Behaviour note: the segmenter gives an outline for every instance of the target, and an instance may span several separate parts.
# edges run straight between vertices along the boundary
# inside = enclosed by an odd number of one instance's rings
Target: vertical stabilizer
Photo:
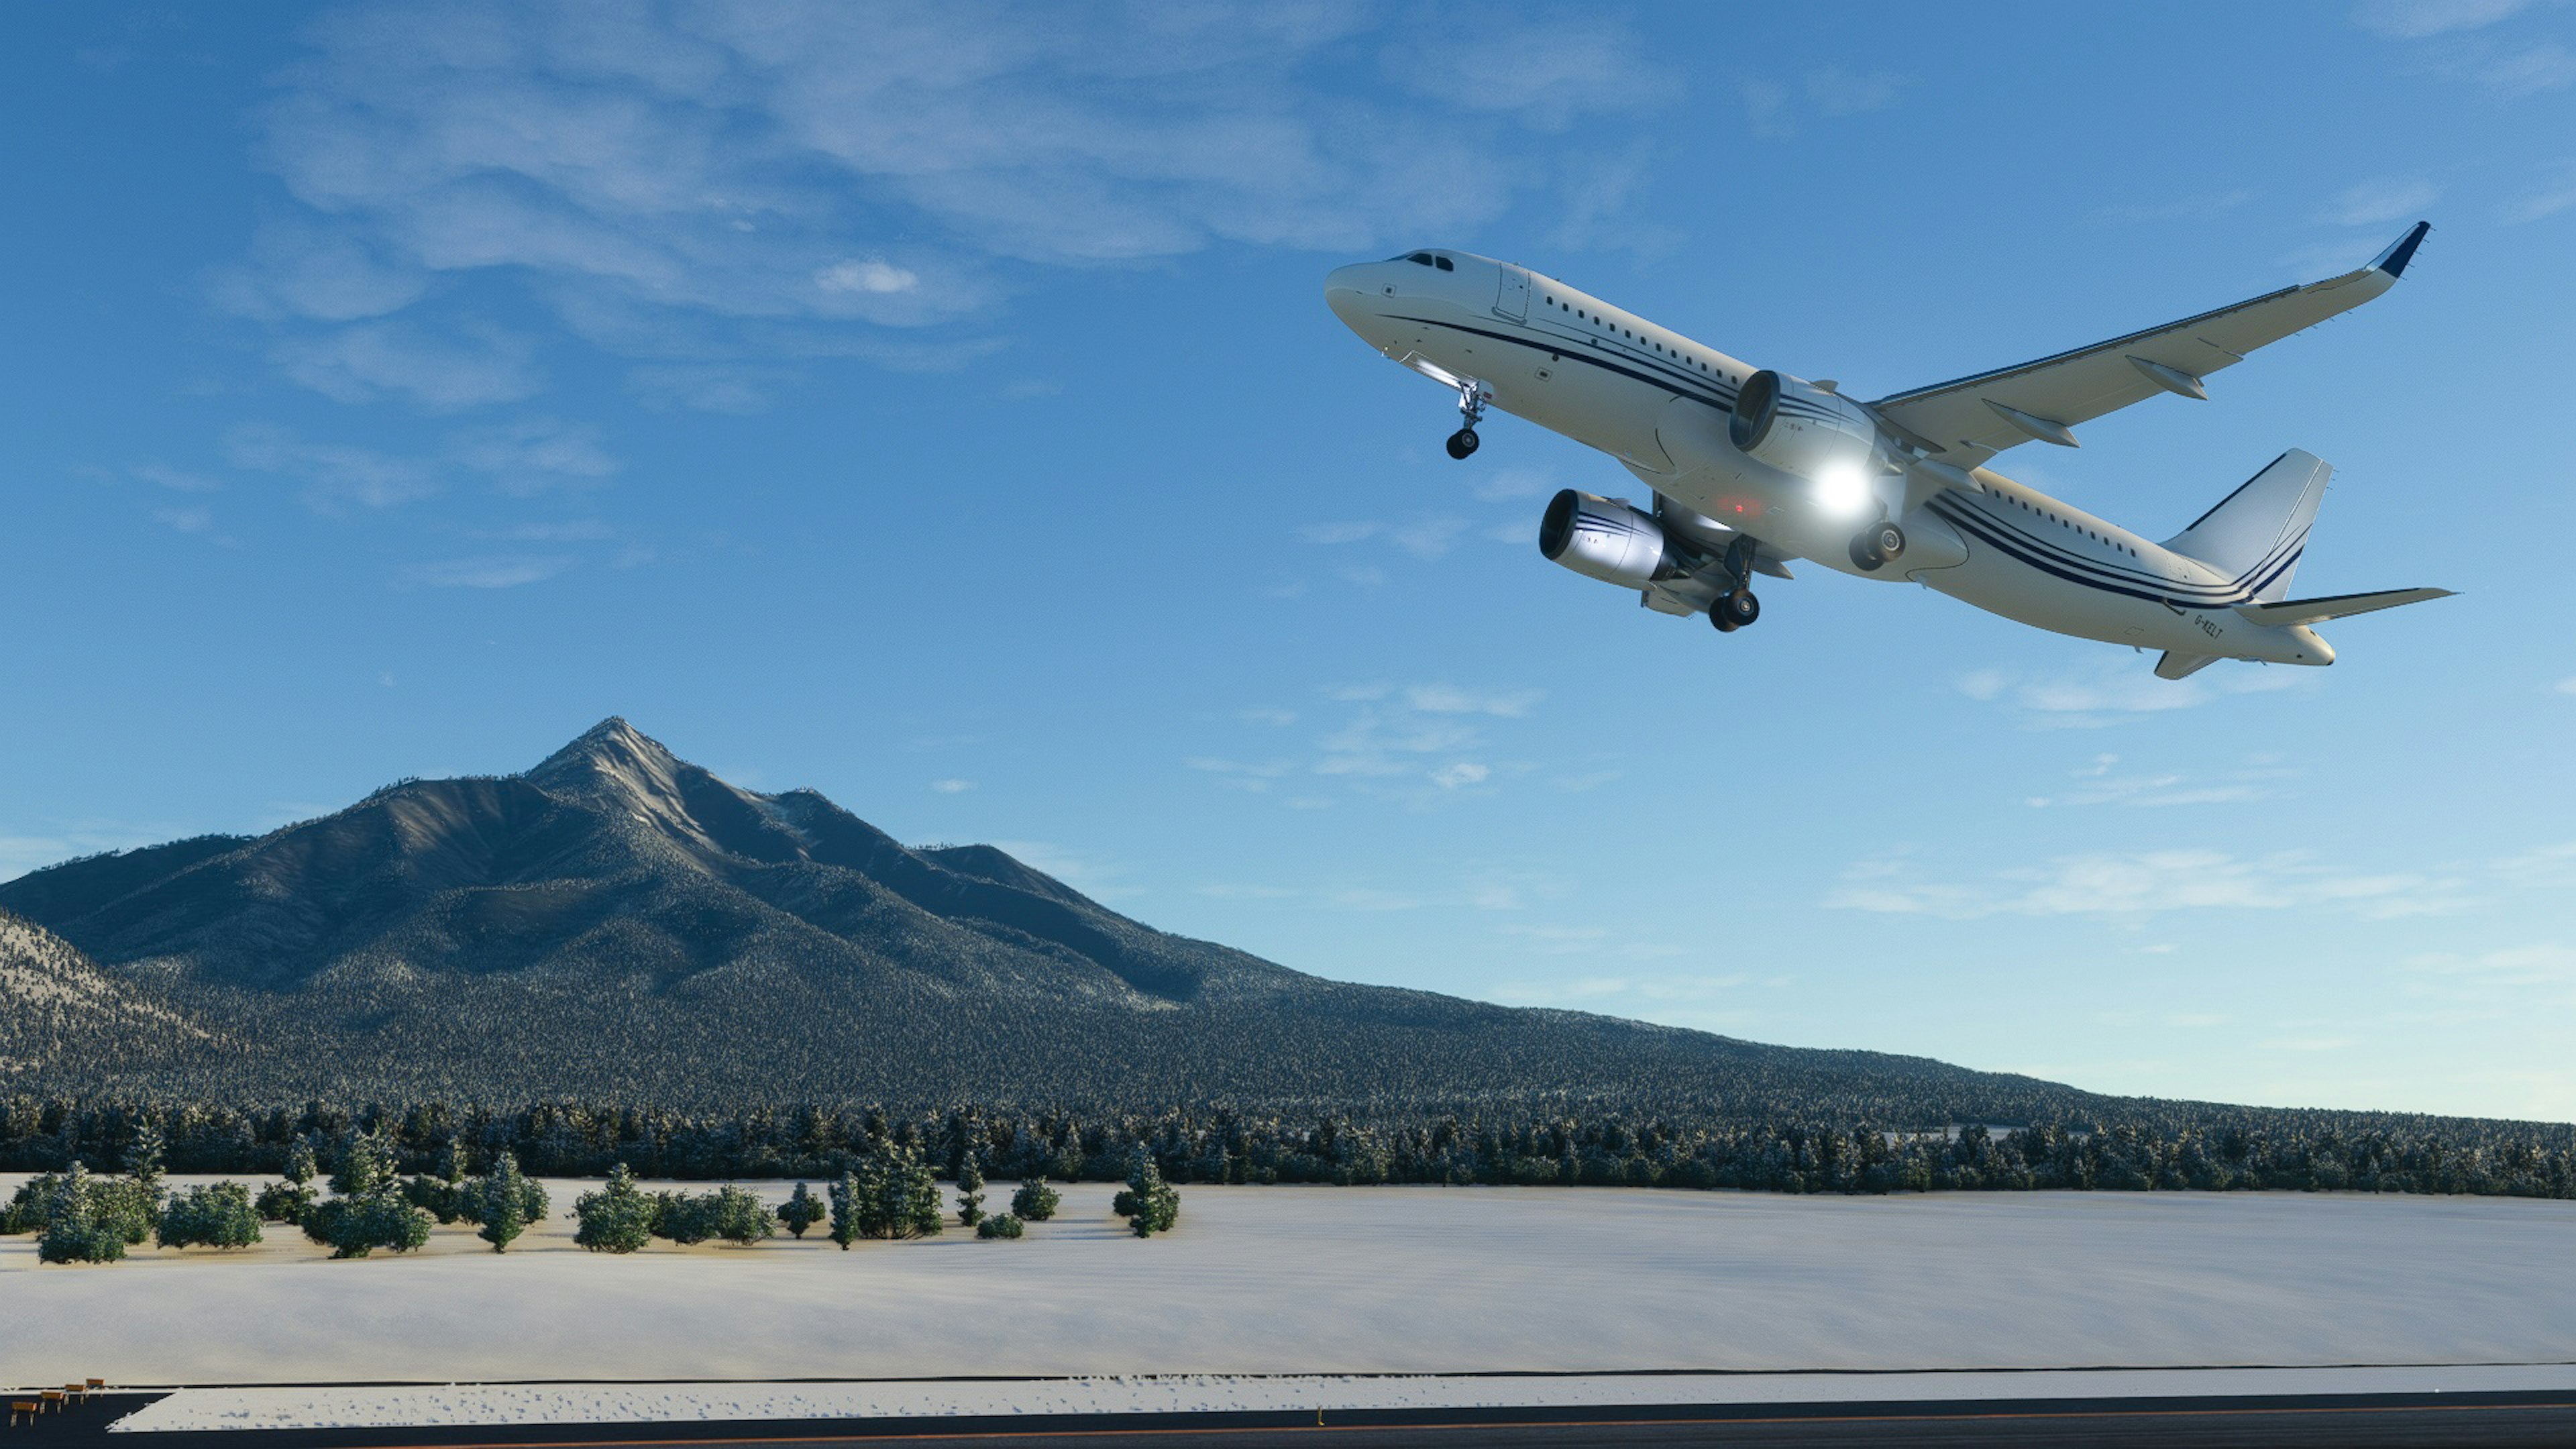
[[[2284,599],[2333,469],[2313,454],[2294,449],[2286,452],[2163,546],[2207,565],[2228,578],[2252,589],[2255,602],[2269,602]]]

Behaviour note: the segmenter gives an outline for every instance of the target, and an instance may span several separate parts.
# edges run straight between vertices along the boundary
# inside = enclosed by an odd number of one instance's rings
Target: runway
[[[12,1447],[178,1444],[207,1449],[716,1449],[722,1446],[865,1446],[869,1449],[1008,1443],[1016,1449],[1085,1449],[1106,1443],[1141,1442],[1163,1449],[1269,1449],[1273,1446],[1433,1449],[1470,1445],[1547,1446],[1800,1445],[2562,1446],[2576,1441],[2576,1390],[2492,1392],[1732,1404],[1697,1404],[1286,1412],[1016,1416],[948,1419],[931,1428],[916,1420],[763,1420],[184,1431],[110,1437],[106,1426],[158,1398],[158,1394],[113,1394],[10,1433]]]

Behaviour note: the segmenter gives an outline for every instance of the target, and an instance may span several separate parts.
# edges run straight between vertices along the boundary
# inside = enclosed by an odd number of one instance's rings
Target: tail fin
[[[2163,546],[2205,564],[2251,589],[2257,603],[2284,599],[2333,469],[2316,456],[2294,448],[2282,455]]]

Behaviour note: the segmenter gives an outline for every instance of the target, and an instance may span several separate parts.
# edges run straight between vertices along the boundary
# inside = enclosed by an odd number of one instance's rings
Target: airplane
[[[1537,542],[1548,561],[1638,593],[1643,607],[1674,616],[1706,614],[1723,634],[1758,620],[1755,575],[1784,578],[1802,558],[1859,577],[1919,583],[2005,618],[2076,637],[2161,651],[2154,673],[2178,681],[2222,658],[2325,667],[2337,658],[2314,624],[2446,596],[2449,589],[2413,588],[2292,600],[2287,592],[2333,469],[2306,451],[2286,451],[2179,533],[2157,542],[1985,468],[1995,455],[2029,440],[2076,448],[2075,426],[2162,393],[2206,401],[2205,379],[2262,347],[2381,296],[2398,282],[2431,227],[2420,221],[2364,268],[2066,352],[1864,402],[1830,381],[1759,369],[1537,271],[1459,250],[1428,249],[1330,271],[1325,301],[1342,322],[1382,354],[1452,391],[1463,423],[1446,444],[1456,460],[1476,453],[1484,411],[1495,407],[1611,455],[1651,492],[1650,506],[1567,488],[1547,504]]]

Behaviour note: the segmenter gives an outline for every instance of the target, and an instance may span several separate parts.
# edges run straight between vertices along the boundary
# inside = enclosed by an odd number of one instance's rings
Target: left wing
[[[2165,325],[2034,361],[1880,399],[1870,409],[1914,441],[1931,446],[1940,461],[1969,469],[2008,447],[2033,439],[2077,447],[2072,427],[2164,391],[2205,399],[2201,378],[2239,362],[2256,349],[2370,301],[2394,286],[2430,228],[2421,221],[2366,267],[2331,279],[2292,287]]]

